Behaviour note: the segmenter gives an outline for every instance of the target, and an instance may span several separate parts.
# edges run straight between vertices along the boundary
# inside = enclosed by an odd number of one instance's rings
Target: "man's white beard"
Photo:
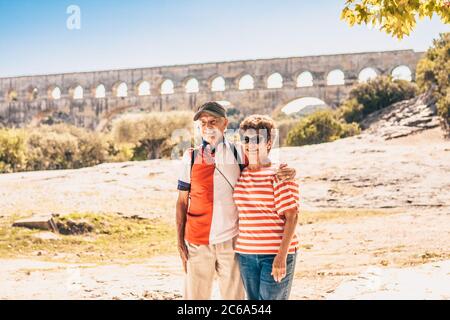
[[[212,142],[212,141],[216,142],[220,140],[221,139],[223,135],[219,130],[215,129],[206,129],[204,134],[205,136],[205,140],[209,141],[207,142]]]

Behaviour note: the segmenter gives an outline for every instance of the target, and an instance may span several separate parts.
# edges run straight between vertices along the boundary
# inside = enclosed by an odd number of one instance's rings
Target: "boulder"
[[[29,218],[19,220],[14,222],[12,226],[15,227],[23,227],[33,229],[38,229],[47,231],[58,232],[58,230],[52,216],[48,216],[33,216]]]

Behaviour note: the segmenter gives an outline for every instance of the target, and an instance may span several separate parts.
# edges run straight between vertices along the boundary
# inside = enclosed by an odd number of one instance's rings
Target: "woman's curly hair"
[[[267,137],[267,141],[271,140],[272,134],[275,128],[275,123],[273,119],[266,115],[255,114],[247,117],[241,122],[240,127],[241,132],[249,129],[253,129],[259,134],[263,133]]]

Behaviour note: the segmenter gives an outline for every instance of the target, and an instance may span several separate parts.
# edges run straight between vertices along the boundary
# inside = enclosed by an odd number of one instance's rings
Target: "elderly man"
[[[176,217],[178,237],[178,248],[186,276],[184,298],[189,300],[198,299],[210,299],[215,275],[218,275],[220,292],[223,299],[229,300],[234,299],[241,300],[245,298],[245,293],[240,273],[237,257],[234,250],[238,231],[238,212],[233,200],[233,193],[234,187],[244,167],[242,159],[242,148],[233,144],[225,139],[224,134],[228,124],[225,108],[216,102],[207,102],[198,108],[194,116],[194,121],[199,120],[201,125],[202,144],[198,147],[187,150],[183,156],[182,165],[178,182],[178,197],[176,209]],[[284,167],[277,170],[277,176],[281,179],[292,179],[296,176],[294,169]]]

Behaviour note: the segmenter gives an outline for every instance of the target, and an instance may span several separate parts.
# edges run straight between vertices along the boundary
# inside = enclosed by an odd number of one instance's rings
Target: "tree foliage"
[[[405,35],[409,35],[416,25],[417,19],[432,18],[434,13],[446,24],[450,23],[450,2],[447,0],[347,0],[344,8],[341,13],[341,19],[346,21],[350,26],[363,24],[376,27],[385,32],[401,40]]]
[[[393,80],[392,77],[381,76],[365,83],[359,84],[350,91],[348,99],[342,104],[338,110],[341,117],[348,123],[362,121],[368,114],[384,108],[396,102],[413,98],[418,92],[416,84],[403,80]]]
[[[420,90],[423,92],[431,90],[437,101],[438,114],[442,117],[443,128],[450,134],[450,33],[445,33],[440,35],[439,39],[434,40],[432,48],[431,46],[422,59],[418,62],[416,73],[416,80]]]

